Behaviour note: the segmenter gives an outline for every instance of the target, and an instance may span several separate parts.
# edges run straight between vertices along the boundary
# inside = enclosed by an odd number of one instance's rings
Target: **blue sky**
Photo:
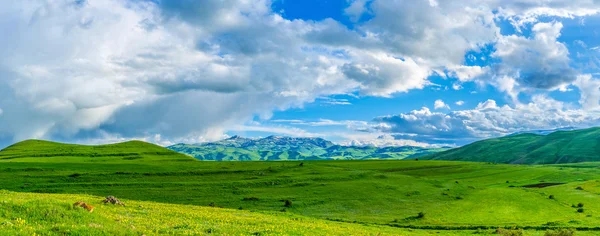
[[[31,138],[81,143],[102,143],[138,139],[165,145],[180,142],[192,143],[210,141],[236,135],[255,137],[278,135],[321,137],[343,144],[366,145],[417,145],[422,146],[461,145],[478,140],[530,130],[599,126],[600,119],[600,2],[581,0],[530,1],[526,0],[445,1],[437,0],[394,1],[390,0],[270,0],[247,1],[236,0],[174,1],[61,0],[57,1],[5,2],[0,9],[0,28],[11,33],[0,40],[0,146]]]

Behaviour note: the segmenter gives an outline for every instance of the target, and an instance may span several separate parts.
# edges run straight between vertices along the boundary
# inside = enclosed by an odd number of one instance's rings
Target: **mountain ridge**
[[[169,149],[189,155],[201,160],[224,161],[253,161],[292,160],[337,160],[341,159],[350,160],[358,159],[362,160],[367,159],[398,159],[415,158],[443,150],[448,148],[428,148],[412,146],[392,146],[386,147],[364,146],[342,146],[321,138],[277,136],[272,135],[264,138],[246,138],[238,136],[233,136],[229,138],[213,142],[197,144],[190,144],[180,143],[166,147]]]

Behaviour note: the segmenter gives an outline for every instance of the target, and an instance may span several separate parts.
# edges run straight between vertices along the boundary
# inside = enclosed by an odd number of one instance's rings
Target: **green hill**
[[[546,135],[530,134],[526,133],[479,141],[465,146],[438,153],[425,157],[426,159],[437,160],[448,160],[471,161],[501,163],[524,164],[553,164],[566,163],[593,162],[600,161],[600,128],[590,128],[586,129],[567,131],[558,131]]]
[[[89,145],[67,144],[41,140],[26,140],[15,144],[0,150],[0,160],[5,159],[19,159],[23,161],[31,160],[36,162],[43,161],[57,162],[74,160],[78,162],[85,161],[92,161],[96,162],[101,161],[137,160],[152,161],[168,160],[191,161],[193,160],[187,156],[156,145],[140,141],[129,141],[120,143],[103,145]]]
[[[407,235],[491,235],[498,228],[523,228],[526,235],[543,235],[546,230],[560,228],[578,229],[577,235],[596,235],[600,230],[597,223],[600,219],[600,163],[588,163],[553,165],[511,165],[453,161],[397,160],[335,160],[272,162],[265,161],[243,162],[224,162],[202,161],[142,142],[92,146],[62,144],[39,141],[26,141],[0,151],[0,188],[7,190],[0,190],[0,235],[96,235],[101,231],[108,235],[154,235],[158,234],[189,235],[213,232],[226,235],[327,235],[331,234],[354,235],[384,234]],[[98,208],[92,213],[69,209],[69,205],[78,200],[88,201]],[[126,202],[127,207],[105,206],[97,203],[107,195],[113,195]]]
[[[320,138],[300,138],[273,136],[259,139],[252,139],[235,136],[230,138],[214,142],[199,144],[178,144],[167,147],[172,150],[192,156],[200,160],[221,161],[255,161],[300,160],[350,160],[383,159],[398,159],[414,158],[445,150],[448,148],[427,148],[410,146],[390,147],[356,146],[341,146]]]

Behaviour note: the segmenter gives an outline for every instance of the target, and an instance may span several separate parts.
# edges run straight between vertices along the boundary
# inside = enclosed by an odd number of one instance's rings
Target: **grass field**
[[[495,163],[530,164],[553,164],[587,162],[596,162],[600,161],[600,126],[591,128],[567,131],[558,131],[545,135],[540,135],[527,133],[483,140],[472,143],[461,147],[438,153],[428,156],[428,159],[441,160],[468,161],[490,162]]]
[[[577,235],[594,235],[600,232],[600,163],[588,163],[545,166],[530,166],[440,161],[319,161],[289,162],[203,162],[148,144],[136,142],[98,147],[80,146],[64,146],[60,144],[33,141],[12,146],[0,152],[0,187],[11,192],[2,192],[3,203],[23,212],[16,215],[6,210],[0,214],[1,229],[49,232],[63,224],[69,229],[82,225],[99,224],[112,232],[121,232],[127,225],[114,223],[115,217],[136,222],[134,226],[142,232],[153,231],[153,226],[164,233],[187,234],[175,227],[181,223],[169,223],[174,217],[186,222],[191,233],[217,227],[225,234],[249,234],[268,229],[269,225],[289,224],[291,228],[279,228],[269,233],[310,234],[302,224],[306,221],[316,226],[314,234],[333,232],[353,234],[387,233],[417,235],[433,233],[462,235],[476,233],[490,234],[498,227],[514,227],[527,229],[526,234],[541,235],[548,229],[565,228],[578,229]],[[106,195],[113,195],[131,202],[124,210],[105,206],[77,221],[86,212],[66,211],[69,204],[81,199],[94,199],[99,202]],[[225,218],[248,214],[254,217],[243,218],[258,228],[233,231],[238,221],[220,224],[184,219],[202,219],[213,213]],[[64,211],[65,222],[39,220],[38,204],[47,212],[53,207]],[[135,205],[156,206],[157,211],[146,212],[142,209],[135,209]],[[32,225],[17,227],[19,217]],[[327,232],[318,225],[341,227]],[[297,217],[304,219],[300,222],[290,220]],[[261,216],[274,221],[264,221]],[[56,193],[69,195],[51,195]]]

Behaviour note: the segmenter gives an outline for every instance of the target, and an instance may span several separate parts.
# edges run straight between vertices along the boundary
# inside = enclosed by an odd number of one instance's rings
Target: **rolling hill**
[[[202,161],[149,144],[140,142],[93,146],[73,145],[33,140],[19,143],[0,151],[0,202],[0,235],[95,235],[100,233],[115,235],[188,235],[193,234],[254,235],[375,235],[387,233],[397,235],[491,235],[499,228],[516,228],[524,231],[524,235],[542,235],[545,231],[563,228],[578,230],[577,235],[598,235],[600,215],[600,163],[587,163],[534,166],[451,161],[405,160],[352,161],[344,160],[328,160],[293,162],[226,162]],[[93,214],[69,206],[76,201],[86,201],[97,207]],[[126,206],[103,205],[98,202],[108,195],[113,195],[124,201]]]
[[[42,140],[27,140],[19,142],[0,150],[0,160],[5,159],[20,159],[23,161],[33,158],[37,161],[68,161],[74,158],[77,161],[105,161],[134,160],[139,159],[147,161],[173,160],[186,161],[194,160],[187,156],[156,145],[140,141],[129,141],[115,144],[97,145],[89,145],[67,144]],[[45,160],[35,158],[48,158]]]
[[[424,159],[439,160],[473,161],[499,163],[524,164],[553,164],[566,163],[593,162],[600,161],[600,128],[596,127],[594,128],[566,131],[557,131],[545,135],[526,133],[479,141],[465,146],[437,153],[424,157]]]
[[[426,148],[410,146],[390,147],[356,146],[345,146],[337,145],[321,138],[299,138],[275,136],[270,136],[265,138],[255,139],[244,138],[237,136],[215,142],[199,144],[178,144],[167,147],[172,150],[192,156],[200,160],[223,161],[256,161],[260,160],[265,161],[290,160],[354,160],[358,159],[362,160],[371,159],[397,159],[414,158],[445,150],[448,148]]]

